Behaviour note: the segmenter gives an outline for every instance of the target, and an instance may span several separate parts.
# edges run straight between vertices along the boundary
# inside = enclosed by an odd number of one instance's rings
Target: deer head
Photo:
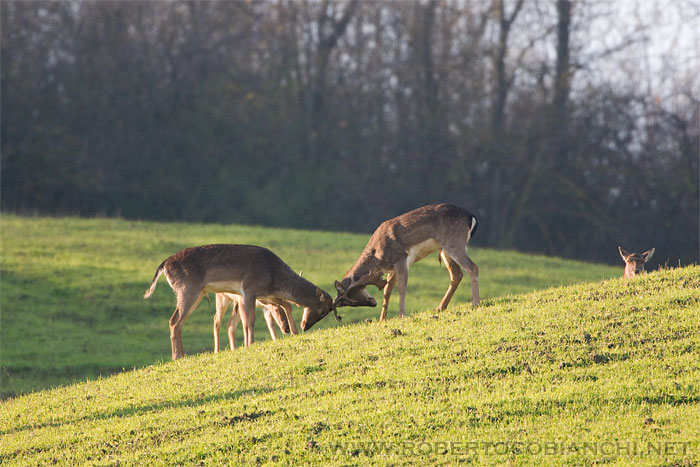
[[[301,323],[302,330],[305,331],[311,328],[311,326],[326,316],[332,311],[337,321],[341,320],[337,313],[336,307],[330,295],[326,292],[319,288],[316,288],[316,296],[318,300],[318,305],[305,307]]]
[[[377,304],[376,300],[366,290],[366,285],[373,285],[382,290],[388,282],[382,278],[382,271],[381,271],[372,272],[360,277],[354,276],[345,278],[341,281],[336,281],[335,286],[338,294],[334,302],[334,306],[353,306],[351,307],[366,306],[375,307]]]
[[[631,277],[639,274],[644,271],[645,263],[651,258],[655,251],[655,247],[643,253],[630,253],[618,246],[618,249],[621,256],[625,263],[624,277]]]

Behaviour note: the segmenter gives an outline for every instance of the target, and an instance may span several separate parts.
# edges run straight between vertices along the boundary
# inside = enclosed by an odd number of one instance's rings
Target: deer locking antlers
[[[358,306],[359,301],[349,297],[350,292],[369,285],[373,285],[382,290],[388,282],[382,278],[383,273],[380,269],[379,271],[370,272],[363,276],[352,276],[348,284],[343,286],[343,282],[335,281],[335,287],[338,292],[338,295],[333,303],[334,307],[341,306]]]
[[[406,288],[409,267],[429,254],[438,252],[450,275],[450,284],[437,310],[445,309],[466,271],[471,281],[473,306],[479,305],[478,267],[466,254],[467,243],[477,229],[477,219],[471,212],[451,204],[437,204],[419,208],[382,223],[373,234],[361,255],[343,279],[334,283],[338,294],[334,300],[329,294],[294,272],[289,266],[270,250],[252,245],[220,244],[187,248],[161,262],[144,297],[152,296],[160,275],[164,274],[176,295],[177,303],[170,321],[172,359],[184,356],[181,334],[183,324],[204,297],[210,293],[239,295],[245,345],[252,345],[256,302],[279,304],[296,304],[305,308],[300,327],[305,331],[333,311],[336,320],[341,321],[337,308],[341,306],[377,306],[377,302],[366,289],[369,284],[383,290],[383,303],[380,321],[385,319],[390,295],[394,286],[399,286],[399,315],[404,316]],[[289,305],[284,310],[293,334],[295,329]]]

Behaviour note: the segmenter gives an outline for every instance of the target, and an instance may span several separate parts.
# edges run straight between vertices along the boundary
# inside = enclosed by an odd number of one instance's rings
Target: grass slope
[[[250,243],[269,247],[296,270],[303,270],[305,277],[334,295],[333,281],[342,277],[363,249],[370,235],[320,232],[228,225],[137,222],[115,219],[46,218],[3,215],[0,225],[2,243],[0,293],[1,326],[0,355],[0,396],[4,397],[140,367],[171,358],[168,321],[174,307],[174,295],[162,277],[153,297],[144,301],[142,297],[159,263],[184,247],[212,243]],[[480,267],[481,296],[487,298],[528,291],[553,285],[568,284],[619,276],[623,267],[612,267],[510,252],[494,251],[470,247],[470,254]],[[411,268],[407,300],[407,312],[435,308],[449,284],[449,275],[433,255]],[[185,351],[191,354],[211,351],[213,347],[212,328],[214,306],[205,301],[182,328]],[[345,325],[378,317],[379,309],[357,308],[343,311]],[[469,281],[465,280],[453,298],[453,304],[470,300]],[[257,317],[255,341],[270,338],[262,318]],[[313,329],[339,326],[332,318],[327,318]],[[398,295],[392,300],[389,316],[397,315]],[[294,313],[298,323],[301,311],[296,309]]]
[[[482,307],[455,306],[442,313],[422,312],[405,319],[332,328],[231,352],[198,355],[76,385],[30,394],[0,403],[0,464],[7,465],[452,465],[456,463],[530,465],[694,465],[700,462],[700,266],[655,272],[630,280],[616,279],[485,300]]]

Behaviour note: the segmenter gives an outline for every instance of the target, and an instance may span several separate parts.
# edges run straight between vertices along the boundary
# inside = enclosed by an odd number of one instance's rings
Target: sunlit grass
[[[407,318],[329,328],[276,342],[261,342],[251,348],[218,354],[206,353],[72,386],[34,393],[0,403],[0,462],[4,465],[366,465],[454,465],[460,463],[480,465],[694,465],[700,462],[700,332],[700,266],[661,271],[630,280],[619,279],[553,288],[524,295],[489,298],[478,308],[459,303],[443,312],[421,311]]]

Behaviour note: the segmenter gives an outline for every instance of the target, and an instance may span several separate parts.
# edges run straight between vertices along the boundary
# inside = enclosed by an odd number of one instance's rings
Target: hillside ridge
[[[700,375],[700,266],[691,266],[646,274],[631,280],[613,279],[485,300],[480,308],[458,303],[443,312],[425,311],[406,318],[325,329],[232,352],[197,355],[75,385],[30,394],[2,402],[0,462],[4,465],[44,464],[197,465],[246,464],[442,465],[456,462],[560,465],[601,463],[646,465],[699,463]]]
[[[158,265],[166,258],[186,247],[216,243],[256,244],[271,249],[296,271],[303,271],[304,277],[328,292],[334,292],[333,280],[340,279],[357,258],[367,241],[368,235],[265,228],[237,225],[140,222],[109,218],[96,219],[4,216],[2,220],[2,254],[0,258],[0,308],[2,312],[0,399],[24,393],[122,372],[124,368],[141,368],[170,357],[171,351],[168,322],[176,302],[169,287],[160,285],[150,300],[143,300],[143,292],[148,286]],[[622,268],[470,246],[470,255],[480,267],[480,291],[483,298],[534,290],[557,284],[571,284],[621,275]],[[433,255],[411,267],[406,304],[408,314],[436,307],[449,284],[449,274]],[[212,326],[214,310],[205,301],[188,319],[183,329],[183,342],[186,354],[207,353],[213,350]],[[377,318],[378,310],[371,308],[355,308],[347,311],[343,325]],[[270,338],[264,319],[256,319],[255,342]],[[468,283],[458,288],[453,298],[455,302],[470,300],[471,291]],[[313,329],[339,326],[335,321],[326,319],[315,325]],[[389,316],[396,316],[399,301],[395,298],[390,305]],[[295,308],[294,317],[300,321],[301,309]],[[240,346],[242,333],[239,328],[237,338]],[[380,300],[379,291],[370,291]]]

